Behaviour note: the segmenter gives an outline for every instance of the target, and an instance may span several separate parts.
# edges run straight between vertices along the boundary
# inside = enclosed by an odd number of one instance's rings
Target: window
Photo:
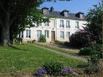
[[[49,37],[49,30],[45,30],[45,35],[48,39]]]
[[[67,32],[67,35],[66,35],[68,39],[70,36],[70,32]]]
[[[23,38],[24,34],[23,32],[20,32],[20,36],[18,37]]]
[[[45,26],[49,26],[49,22],[45,22]]]
[[[27,38],[31,38],[31,30],[26,30],[26,36]]]
[[[64,39],[64,31],[60,31],[60,38]]]
[[[37,38],[39,39],[42,33],[42,31],[41,30],[37,30]]]
[[[75,28],[79,28],[79,23],[80,22],[76,21],[76,25]]]
[[[60,20],[60,27],[64,27],[64,20]]]
[[[70,21],[66,21],[66,27],[69,28],[70,28]]]
[[[39,26],[42,26],[42,23],[39,23]]]

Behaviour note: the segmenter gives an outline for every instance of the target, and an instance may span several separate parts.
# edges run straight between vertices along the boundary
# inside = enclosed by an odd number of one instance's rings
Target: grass
[[[47,50],[43,48],[36,47],[35,45],[31,44],[26,44],[22,45],[17,45],[10,47],[0,47],[0,73],[7,73],[19,71],[25,72],[26,71],[32,72],[39,68],[40,67],[46,62],[51,61],[57,61],[62,63],[66,66],[76,67],[78,65],[83,63],[85,62],[75,59],[62,57],[61,55],[58,55]]]
[[[49,45],[46,43],[34,43],[36,44],[40,46],[41,46],[55,50],[65,53],[71,55],[69,54],[73,55],[77,55],[79,53],[79,49],[69,49],[68,47],[68,49],[64,47],[65,48],[56,46],[54,45],[56,44],[52,45],[51,44]]]

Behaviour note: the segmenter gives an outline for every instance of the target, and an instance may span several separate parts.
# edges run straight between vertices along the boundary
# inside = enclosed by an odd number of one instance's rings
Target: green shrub
[[[55,44],[59,44],[60,45],[61,44],[62,46],[63,42],[56,40],[55,39]]]
[[[41,35],[39,39],[39,42],[46,42],[46,37],[43,35]]]
[[[15,44],[19,44],[22,43],[22,38],[16,38],[14,39],[13,40],[14,45]]]
[[[56,62],[48,62],[49,63],[45,63],[43,66],[46,70],[49,75],[53,75],[56,76],[61,74],[61,71],[63,68],[64,67],[62,63]]]
[[[92,49],[91,47],[83,47],[85,48],[81,48],[79,54],[82,55],[91,55]]]
[[[80,47],[78,48],[90,46],[91,42],[94,41],[94,38],[92,34],[85,31],[78,31],[80,32],[76,32],[76,33],[71,35],[70,38],[70,42],[73,47]]]
[[[84,55],[88,55],[89,57],[88,61],[88,65],[85,69],[85,71],[84,69],[85,73],[90,74],[94,73],[99,72],[101,67],[100,68],[99,61],[102,57],[103,55],[102,54],[101,45],[97,44],[93,44],[91,47],[87,47],[83,48],[80,50],[80,54]]]
[[[103,54],[102,56],[102,51],[101,47],[102,49],[101,45],[97,44],[95,44],[90,47],[85,47],[80,49],[79,54],[82,55],[86,55],[91,56],[89,57],[95,56],[95,58],[102,58]]]

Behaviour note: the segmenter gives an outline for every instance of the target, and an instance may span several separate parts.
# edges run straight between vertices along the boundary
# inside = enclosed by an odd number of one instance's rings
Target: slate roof
[[[61,18],[66,19],[79,20],[85,21],[86,20],[84,15],[84,19],[79,19],[81,18],[77,17],[75,13],[68,13],[68,17],[63,16],[60,11],[51,11],[53,12],[49,11],[49,13],[44,15],[46,17]],[[79,11],[78,13],[80,13]],[[83,13],[82,12],[82,14],[83,14]]]

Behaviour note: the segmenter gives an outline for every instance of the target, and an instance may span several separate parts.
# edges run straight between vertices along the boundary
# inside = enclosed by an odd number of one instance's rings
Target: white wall
[[[37,40],[35,41],[39,40],[37,38],[37,30],[41,30],[43,35],[45,34],[45,30],[49,30],[49,38],[46,38],[47,42],[51,42],[51,31],[55,31],[55,40],[62,41],[69,41],[69,37],[68,39],[66,32],[70,32],[70,36],[71,35],[80,29],[83,29],[83,25],[85,28],[86,24],[85,26],[84,24],[88,23],[85,21],[74,20],[68,19],[61,19],[64,20],[64,28],[61,28],[60,26],[60,22],[61,18],[50,18],[49,26],[45,26],[45,25],[43,22],[41,26],[35,27],[27,28],[24,30],[29,29],[31,30],[31,38],[27,38],[26,35],[26,31],[24,31],[24,35],[23,40],[24,42],[28,41]],[[66,20],[70,20],[70,28],[66,28]],[[60,38],[60,31],[64,31],[64,39]],[[79,29],[75,28],[76,24],[76,21],[80,22],[79,23]]]

